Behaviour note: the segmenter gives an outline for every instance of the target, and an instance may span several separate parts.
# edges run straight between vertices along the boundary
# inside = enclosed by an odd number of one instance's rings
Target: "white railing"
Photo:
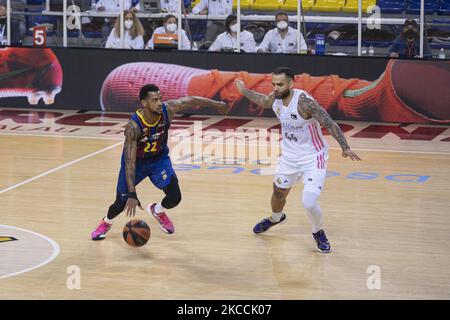
[[[358,44],[357,51],[359,57],[361,55],[362,45],[362,25],[371,22],[373,18],[362,16],[362,0],[358,0],[358,15],[354,17],[350,16],[340,16],[302,15],[302,0],[298,0],[297,11],[297,15],[290,15],[289,17],[297,22],[297,30],[301,30],[301,22],[320,23],[333,23],[354,24],[358,24]],[[11,15],[37,15],[60,16],[63,18],[63,46],[67,48],[67,0],[63,1],[63,11],[50,11],[50,0],[46,0],[46,10],[41,13],[16,11],[11,11],[11,1],[7,0],[7,45],[11,45]],[[237,14],[238,32],[237,39],[238,51],[240,51],[240,29],[241,21],[274,21],[274,15],[242,15],[240,7],[241,0],[237,0]],[[424,29],[424,0],[421,0],[421,7],[419,23],[420,27],[420,57],[423,57]],[[204,15],[186,14],[187,19],[194,20],[217,20],[224,21],[227,16],[219,15]],[[113,17],[117,17],[119,13],[111,13],[91,11],[79,12],[79,17],[102,17],[106,18]],[[178,49],[181,49],[181,34],[183,13],[181,9],[181,0],[180,0],[176,14],[178,18]],[[124,17],[123,12],[124,4],[124,0],[120,0],[120,33],[122,48],[124,47]],[[379,18],[380,24],[395,25],[404,25],[405,18]],[[168,13],[144,13],[140,12],[136,14],[140,18],[163,18]],[[300,32],[297,32],[297,52],[300,53]]]

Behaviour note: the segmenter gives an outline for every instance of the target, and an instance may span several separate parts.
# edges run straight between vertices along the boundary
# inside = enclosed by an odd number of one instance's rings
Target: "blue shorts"
[[[165,152],[154,159],[144,159],[138,158],[136,162],[135,187],[148,176],[151,182],[159,189],[163,189],[170,183],[172,176],[176,176],[168,153]],[[126,180],[125,163],[124,155],[122,155],[121,166],[118,179],[117,190],[119,196],[122,201],[127,201],[128,188]]]

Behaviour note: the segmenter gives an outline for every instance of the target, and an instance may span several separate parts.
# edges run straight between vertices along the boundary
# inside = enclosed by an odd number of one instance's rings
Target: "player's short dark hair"
[[[286,76],[292,80],[294,79],[295,75],[294,71],[290,68],[289,67],[285,67],[281,66],[282,67],[277,67],[273,72],[273,74],[277,75],[281,74],[285,74]]]
[[[173,19],[177,20],[177,17],[176,16],[172,14],[170,14],[166,15],[163,19],[163,23],[165,23],[171,18],[175,18]]]
[[[225,28],[228,33],[232,33],[231,32],[230,26],[232,22],[237,21],[237,16],[233,15],[229,15],[229,17],[228,15],[225,21]]]
[[[159,86],[157,86],[153,84],[148,84],[144,86],[140,89],[139,95],[139,99],[141,100],[145,100],[149,92],[156,92],[160,91],[158,87]]]
[[[276,20],[278,16],[285,16],[289,19],[288,15],[287,13],[283,11],[280,11],[276,13],[275,16],[275,20]]]

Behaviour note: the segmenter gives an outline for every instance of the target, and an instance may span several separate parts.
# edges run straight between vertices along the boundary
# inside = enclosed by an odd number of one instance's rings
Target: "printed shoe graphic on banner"
[[[436,123],[445,124],[450,123],[450,91],[447,87],[450,82],[450,61],[421,61],[392,59],[388,61],[386,68],[379,78],[373,82],[356,78],[344,79],[336,75],[314,76],[304,73],[295,76],[294,88],[303,89],[309,93],[334,117],[350,120],[366,120],[391,122]],[[243,97],[238,91],[234,82],[237,79],[243,80],[247,88],[266,94],[272,92],[271,74],[259,74],[244,72],[227,72],[215,70],[207,70],[172,64],[147,62],[125,64],[114,69],[103,82],[100,99],[102,109],[110,111],[135,111],[140,103],[138,97],[140,88],[145,84],[154,83],[159,87],[165,100],[174,99],[189,95],[223,100],[230,105],[229,114],[259,116],[263,115],[263,108],[255,105]]]
[[[63,79],[63,74],[61,66],[55,54],[48,48],[13,48],[9,47],[0,49],[0,98],[15,97],[27,97],[28,101],[30,105],[37,105],[42,97],[45,105],[54,104],[55,96],[61,91]]]

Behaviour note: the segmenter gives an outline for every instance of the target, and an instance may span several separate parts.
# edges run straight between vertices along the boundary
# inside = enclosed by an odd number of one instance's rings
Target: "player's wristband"
[[[138,200],[137,193],[135,192],[128,192],[128,198],[132,198]]]
[[[138,202],[138,204],[141,208],[141,204],[137,196],[137,193],[135,192],[128,192],[128,198],[132,198],[137,200]]]

